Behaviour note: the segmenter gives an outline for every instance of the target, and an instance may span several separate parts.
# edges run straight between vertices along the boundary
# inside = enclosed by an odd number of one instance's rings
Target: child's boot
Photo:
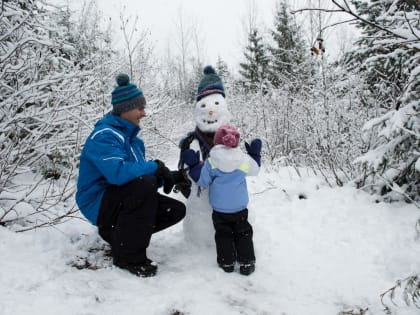
[[[255,271],[255,263],[251,262],[251,263],[240,264],[240,271],[239,269],[240,274],[244,275],[248,275],[247,276],[251,274]]]
[[[225,272],[230,273],[234,271],[234,264],[219,264],[219,267],[225,271]]]

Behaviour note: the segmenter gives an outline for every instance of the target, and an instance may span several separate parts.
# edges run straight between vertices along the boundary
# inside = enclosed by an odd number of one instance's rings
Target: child
[[[226,272],[233,272],[236,260],[240,266],[240,274],[249,275],[255,271],[255,257],[252,237],[254,232],[248,220],[248,211],[247,206],[249,200],[245,175],[258,175],[261,157],[261,140],[257,139],[253,140],[250,145],[246,143],[248,154],[244,154],[238,146],[240,138],[240,134],[234,126],[224,125],[217,129],[214,138],[214,146],[209,153],[209,157],[202,166],[200,177],[197,183],[201,188],[209,187],[209,199],[213,210],[212,217],[214,226],[218,265]]]

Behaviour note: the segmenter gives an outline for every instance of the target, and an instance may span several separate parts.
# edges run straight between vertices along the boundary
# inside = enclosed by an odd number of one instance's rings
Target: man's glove
[[[183,170],[178,170],[176,171],[171,171],[171,174],[173,178],[175,185],[173,191],[173,192],[178,193],[176,192],[181,192],[184,197],[188,198],[191,192],[191,181]]]
[[[156,164],[157,162],[158,168],[156,172],[155,171],[155,176],[156,176],[158,180],[163,180],[163,189],[165,194],[169,194],[171,192],[174,185],[174,181],[170,171],[161,160],[155,160]]]
[[[176,170],[174,171],[170,171],[175,185],[180,184],[191,184],[191,182],[185,174],[184,176],[184,172],[180,170]]]
[[[187,164],[190,168],[195,166],[200,163],[200,155],[199,151],[194,151],[191,149],[187,149],[181,152],[181,159],[183,163]]]
[[[261,167],[261,155],[262,143],[260,139],[257,138],[253,140],[252,139],[251,144],[249,144],[246,142],[245,141],[245,146],[248,154],[255,160],[259,167],[260,165]]]

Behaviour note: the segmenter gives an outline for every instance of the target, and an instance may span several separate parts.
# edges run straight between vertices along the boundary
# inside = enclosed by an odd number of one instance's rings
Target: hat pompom
[[[232,134],[228,134],[224,136],[223,135],[222,141],[223,145],[231,147],[236,147],[238,143],[237,138]]]
[[[125,86],[129,84],[130,79],[128,75],[124,73],[120,73],[122,74],[118,74],[116,78],[116,83],[117,81],[118,86]]]
[[[214,68],[210,65],[209,65],[205,67],[203,71],[205,75],[214,74],[216,73]]]
[[[229,125],[222,125],[217,129],[213,140],[215,145],[219,144],[227,146],[233,148],[237,147],[239,144],[240,138],[240,134],[238,130],[233,126]]]

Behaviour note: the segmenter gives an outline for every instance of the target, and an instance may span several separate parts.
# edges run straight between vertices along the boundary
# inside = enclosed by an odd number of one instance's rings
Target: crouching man
[[[172,173],[161,160],[146,160],[144,142],[136,136],[140,130],[139,124],[141,119],[146,116],[145,109],[146,101],[142,91],[134,84],[129,82],[129,77],[123,73],[116,77],[118,85],[112,93],[113,110],[98,121],[86,141],[80,157],[80,166],[77,186],[76,201],[82,213],[90,222],[98,227],[99,235],[111,245],[114,265],[127,270],[137,276],[146,277],[154,276],[157,271],[157,264],[148,258],[146,253],[152,234],[171,226],[182,220],[185,215],[185,205],[179,201],[159,193],[158,188],[163,185],[163,189],[166,194],[170,193],[174,185]]]

